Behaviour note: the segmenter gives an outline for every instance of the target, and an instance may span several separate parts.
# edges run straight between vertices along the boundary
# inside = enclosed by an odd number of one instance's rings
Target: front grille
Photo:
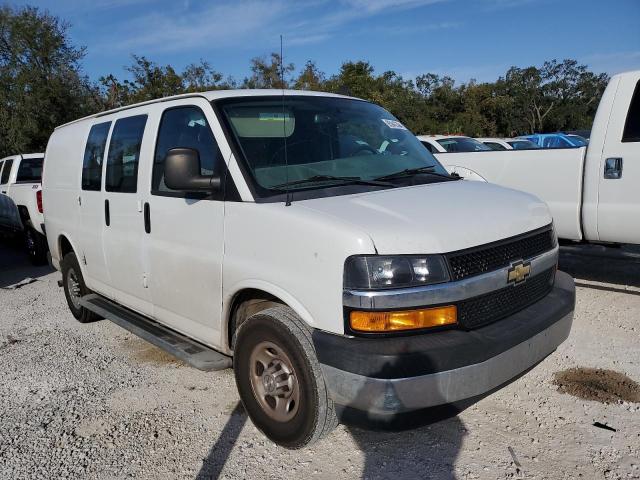
[[[525,260],[550,250],[554,247],[554,240],[552,231],[550,227],[542,231],[536,232],[475,248],[447,254],[447,258],[451,271],[453,280],[459,280],[492,271],[509,266],[515,260]]]
[[[553,276],[556,268],[552,268],[528,279],[526,282],[515,286],[511,285],[499,290],[473,298],[462,301],[457,304],[459,325],[465,329],[473,329],[501,319],[519,311],[541,299],[549,293],[553,285]]]

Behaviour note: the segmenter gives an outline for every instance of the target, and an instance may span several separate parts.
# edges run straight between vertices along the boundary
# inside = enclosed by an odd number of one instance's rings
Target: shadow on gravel
[[[20,240],[18,239],[6,237],[0,237],[0,288],[1,290],[24,281],[30,278],[36,279],[50,273],[54,270],[47,265],[43,266],[32,266]]]
[[[559,266],[561,270],[567,272],[577,280],[584,280],[636,287],[640,287],[640,246],[625,246],[617,248],[592,245],[579,245],[577,246],[565,246],[561,248]],[[626,293],[634,293],[620,289],[600,286],[599,289],[604,289]],[[589,288],[599,288],[591,285],[581,284]]]
[[[349,426],[350,433],[365,455],[365,462],[360,478],[369,480],[380,479],[409,480],[420,478],[456,479],[454,464],[460,450],[463,439],[466,434],[466,428],[457,416],[415,429],[397,432],[364,430],[354,426]]]
[[[435,386],[412,387],[411,393],[405,388],[404,394],[390,395],[395,387],[387,386],[384,398],[372,399],[372,390],[365,385],[356,394],[351,407],[339,409],[340,416],[366,458],[361,477],[368,480],[392,478],[396,480],[423,478],[440,478],[455,479],[454,464],[467,431],[464,425],[456,415],[478,401],[479,397],[447,405],[444,393]],[[408,368],[417,367],[420,375],[437,372],[436,362],[427,354],[417,351],[409,343],[411,337],[399,337],[395,353],[389,356],[395,360],[390,360],[368,372],[365,368],[361,373],[371,377],[381,379],[408,376]],[[438,406],[402,414],[380,416],[354,408],[357,404],[365,405],[371,402],[379,407],[382,402],[385,408],[402,407],[402,400],[407,395],[425,399]]]
[[[203,461],[201,469],[197,475],[195,480],[216,480],[220,477],[226,462],[232,451],[248,418],[242,405],[239,401],[227,421],[216,442],[210,450],[208,455]]]

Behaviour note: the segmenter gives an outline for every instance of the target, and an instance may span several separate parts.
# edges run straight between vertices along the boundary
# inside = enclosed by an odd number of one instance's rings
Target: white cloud
[[[587,64],[594,72],[605,72],[611,75],[622,72],[632,70],[636,70],[640,69],[640,51],[624,51],[620,52],[596,53],[581,57],[579,57],[579,61]]]
[[[450,0],[343,0],[338,6],[329,0],[309,0],[305,1],[285,0],[268,1],[264,0],[220,1],[203,7],[187,0],[110,26],[108,30],[96,34],[100,48],[114,50],[119,52],[151,54],[162,52],[186,51],[198,47],[208,47],[212,49],[245,44],[249,47],[266,44],[277,46],[279,35],[284,35],[285,46],[297,46],[319,43],[332,37],[342,26],[371,17],[384,14],[389,10],[405,10]],[[450,28],[458,24],[448,22],[420,25],[419,30]],[[139,2],[148,0],[98,0],[105,3]],[[387,34],[399,30],[389,27]]]
[[[371,13],[379,12],[383,10],[392,9],[401,9],[414,8],[436,3],[440,3],[447,0],[343,0],[343,3],[361,12],[363,11]]]
[[[217,4],[201,9],[186,11],[157,11],[122,23],[108,34],[109,40],[103,43],[118,50],[153,52],[181,51],[196,47],[209,46],[214,49],[234,44],[241,40],[262,41],[265,26],[272,24],[285,10],[285,2],[279,1],[252,0],[225,4]]]

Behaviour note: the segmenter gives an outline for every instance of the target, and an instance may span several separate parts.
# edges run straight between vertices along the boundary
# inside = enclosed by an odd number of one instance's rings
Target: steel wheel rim
[[[253,394],[263,411],[272,419],[279,422],[287,422],[295,416],[298,410],[300,399],[300,390],[296,373],[291,361],[282,348],[272,342],[264,341],[259,343],[253,348],[249,360],[249,375]]]
[[[81,294],[80,283],[76,274],[75,270],[72,268],[68,270],[67,277],[67,284],[68,288],[69,296],[73,305],[77,309],[81,308],[80,302]]]

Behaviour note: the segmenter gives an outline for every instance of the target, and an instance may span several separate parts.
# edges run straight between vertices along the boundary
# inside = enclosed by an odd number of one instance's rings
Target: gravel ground
[[[458,417],[406,432],[371,432],[341,425],[329,438],[303,451],[288,451],[272,444],[251,424],[240,406],[231,371],[204,373],[188,367],[106,320],[82,326],[71,317],[57,283],[59,274],[46,267],[32,268],[17,248],[0,242],[0,478],[199,478],[322,478],[339,479],[362,478],[482,478],[640,478],[640,403],[633,403],[638,386],[613,374],[606,395],[594,395],[593,372],[578,370],[554,376],[568,369],[607,369],[640,381],[640,249],[607,250],[596,247],[573,247],[562,250],[561,268],[575,275],[578,283],[577,310],[571,337],[552,355],[523,378],[461,413]],[[7,288],[30,277],[37,280],[16,289]],[[571,395],[589,398],[614,399],[610,404]],[[618,399],[619,395],[631,395],[630,402]],[[575,384],[554,385],[554,379]],[[627,382],[619,393],[615,387]]]

